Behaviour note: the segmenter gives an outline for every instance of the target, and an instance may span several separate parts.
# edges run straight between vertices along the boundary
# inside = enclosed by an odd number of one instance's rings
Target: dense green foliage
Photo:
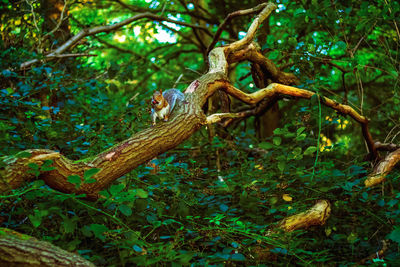
[[[97,264],[107,266],[165,264],[201,266],[219,264],[313,265],[324,264],[350,266],[380,249],[385,238],[391,241],[384,260],[375,260],[375,264],[394,264],[399,261],[400,223],[400,177],[397,171],[389,175],[387,184],[379,188],[365,189],[363,181],[371,169],[360,128],[356,122],[321,105],[316,97],[310,101],[302,100],[279,101],[281,120],[273,136],[264,140],[256,139],[254,117],[228,128],[229,138],[214,137],[210,142],[207,129],[202,129],[177,148],[152,160],[159,170],[154,170],[153,165],[141,166],[118,180],[100,194],[105,197],[93,203],[80,196],[55,192],[39,180],[0,198],[0,225],[47,240],[69,251],[75,251]],[[66,53],[85,53],[97,56],[73,57],[38,63],[25,70],[19,68],[21,63],[35,58],[42,59],[46,53],[67,39],[49,31],[49,19],[44,9],[46,1],[18,1],[0,0],[1,41],[0,62],[0,156],[13,154],[26,148],[46,148],[59,151],[69,158],[76,160],[93,156],[150,125],[149,100],[154,89],[175,87],[183,90],[195,79],[207,71],[205,51],[213,37],[202,31],[171,23],[142,19],[111,32],[88,37]],[[277,1],[278,9],[269,19],[268,36],[259,40],[265,55],[285,71],[295,73],[300,80],[299,87],[316,91],[341,103],[347,103],[371,120],[370,127],[375,140],[399,143],[400,83],[400,35],[399,30],[400,4],[394,0],[366,1],[282,1]],[[116,23],[138,13],[147,11],[175,20],[204,25],[213,34],[229,12],[256,6],[258,1],[141,1],[73,1],[68,1],[67,36],[77,34],[81,29]],[[286,233],[278,230],[268,233],[282,218],[307,210],[319,199],[328,199],[332,205],[332,215],[324,226]],[[249,92],[257,90],[250,75],[243,79],[250,71],[250,63],[244,62],[233,67],[231,78],[236,87]],[[242,37],[253,16],[242,16],[234,19],[226,28],[218,45]],[[89,180],[95,171],[84,174]],[[40,167],[31,165],[33,172]],[[216,161],[223,166],[218,170]]]

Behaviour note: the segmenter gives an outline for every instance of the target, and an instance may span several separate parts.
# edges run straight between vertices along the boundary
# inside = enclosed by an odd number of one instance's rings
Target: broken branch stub
[[[331,211],[330,203],[326,200],[319,200],[314,206],[307,211],[288,217],[281,221],[278,226],[280,228],[287,232],[290,232],[299,229],[303,229],[307,228],[311,226],[320,225],[324,225],[327,219],[329,218]]]
[[[379,184],[385,181],[387,176],[393,169],[400,160],[400,149],[398,149],[388,154],[383,160],[378,163],[374,169],[374,170],[367,178],[364,183],[365,183],[365,187],[371,187],[375,185]]]

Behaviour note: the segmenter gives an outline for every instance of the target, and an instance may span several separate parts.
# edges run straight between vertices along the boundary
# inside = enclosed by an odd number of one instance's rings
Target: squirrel
[[[180,91],[176,89],[169,89],[165,91],[160,90],[154,91],[153,96],[151,102],[152,107],[151,111],[152,119],[152,124],[155,125],[156,123],[156,118],[163,119],[164,121],[168,121],[169,117],[175,106],[177,100],[186,103],[184,100],[184,94]]]

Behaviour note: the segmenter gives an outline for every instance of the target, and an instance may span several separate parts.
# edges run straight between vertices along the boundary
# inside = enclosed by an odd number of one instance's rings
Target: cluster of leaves
[[[229,144],[217,138],[210,144],[202,144],[209,150],[193,159],[191,149],[178,153],[171,152],[153,162],[158,167],[140,167],[100,193],[101,197],[96,203],[87,202],[78,195],[60,193],[50,189],[39,180],[0,199],[1,216],[6,227],[33,234],[68,250],[75,251],[99,265],[116,266],[127,264],[149,265],[162,263],[206,265],[242,262],[262,263],[273,261],[305,265],[333,262],[348,264],[354,263],[374,252],[381,246],[380,241],[386,238],[399,243],[399,230],[391,228],[400,218],[398,210],[400,193],[390,196],[382,196],[380,190],[362,189],[367,170],[358,162],[320,161],[315,165],[315,140],[305,126],[286,124],[285,128],[278,128],[270,142],[263,142],[258,145],[247,136]],[[332,204],[333,215],[325,226],[285,233],[277,228],[277,223],[284,218],[306,210],[318,199],[328,199]],[[224,154],[223,169],[219,171],[209,165],[205,159],[218,150]],[[395,246],[391,246],[385,262],[395,262],[399,256]],[[264,151],[262,155],[252,156],[242,148],[257,146]],[[83,182],[88,182],[98,170],[93,168],[85,173]],[[400,181],[394,173],[391,178],[394,188]],[[81,180],[70,177],[70,181],[80,186]],[[326,153],[335,154],[341,147],[337,147]],[[38,166],[31,165],[32,172],[37,171]]]

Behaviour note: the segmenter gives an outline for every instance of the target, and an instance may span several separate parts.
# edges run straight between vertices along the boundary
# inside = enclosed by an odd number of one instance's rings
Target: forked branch
[[[267,3],[264,3],[252,8],[244,10],[240,10],[230,13],[219,26],[214,36],[212,41],[208,47],[206,52],[207,56],[213,48],[214,48],[218,41],[226,25],[234,18],[240,16],[246,15],[253,14],[257,12],[263,8],[267,6]]]
[[[259,103],[262,99],[267,98],[271,99],[279,95],[284,95],[291,96],[299,98],[309,99],[317,93],[306,90],[297,88],[290,86],[274,83],[263,89],[261,89],[253,93],[248,94],[236,88],[227,81],[222,81],[224,90],[229,94],[238,99],[246,103],[251,104]],[[351,117],[361,125],[363,135],[368,147],[369,151],[373,158],[377,158],[378,154],[376,149],[375,144],[369,131],[368,124],[368,119],[357,112],[351,107],[347,105],[340,104],[335,101],[323,96],[320,99],[322,104],[331,108],[335,110],[344,115],[348,115]]]

